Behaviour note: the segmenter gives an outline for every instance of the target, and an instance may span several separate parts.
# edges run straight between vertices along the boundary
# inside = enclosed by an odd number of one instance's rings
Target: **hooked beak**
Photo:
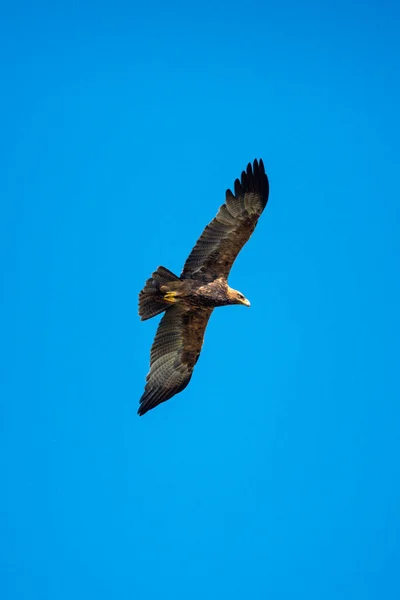
[[[245,298],[244,298],[241,303],[245,306],[250,307],[251,305],[249,301],[250,300],[248,300]]]

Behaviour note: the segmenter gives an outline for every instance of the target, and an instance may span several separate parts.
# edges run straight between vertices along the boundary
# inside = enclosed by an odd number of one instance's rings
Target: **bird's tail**
[[[170,304],[165,299],[164,294],[160,291],[160,287],[168,283],[181,280],[165,267],[159,266],[157,269],[147,281],[144,287],[139,294],[139,315],[142,320],[146,320],[166,310]]]

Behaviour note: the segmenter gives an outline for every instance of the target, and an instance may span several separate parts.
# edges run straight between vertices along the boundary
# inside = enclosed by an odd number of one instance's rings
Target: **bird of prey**
[[[215,307],[236,304],[250,306],[250,302],[239,292],[229,287],[227,279],[233,263],[241,249],[251,236],[267,203],[269,194],[269,184],[262,160],[254,160],[234,183],[234,195],[228,188],[225,202],[220,208],[215,218],[207,225],[187,259],[180,277],[161,266],[149,278],[139,296],[139,315],[143,321],[165,311],[159,324],[150,354],[150,368],[138,411],[139,416],[182,391],[188,384],[201,351],[206,326]]]

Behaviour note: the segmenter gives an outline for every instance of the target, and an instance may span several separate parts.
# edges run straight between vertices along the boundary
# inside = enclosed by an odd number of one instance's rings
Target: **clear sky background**
[[[0,198],[1,298],[1,394],[0,595],[3,600],[151,599],[398,599],[400,595],[400,503],[399,260],[400,8],[396,2],[217,2],[127,3],[115,2],[11,3],[0,18],[1,80]],[[252,308],[236,307],[215,310],[207,330],[203,351],[188,389],[140,419],[136,415],[158,318],[142,324],[137,315],[137,293],[159,263],[178,273],[197,238],[224,200],[225,190],[254,157],[263,157],[271,184],[270,201],[254,235],[234,265],[229,282],[250,298]]]

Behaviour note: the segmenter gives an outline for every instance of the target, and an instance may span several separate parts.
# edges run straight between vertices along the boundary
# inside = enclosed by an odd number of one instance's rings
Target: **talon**
[[[172,291],[173,292],[167,292],[163,297],[164,301],[168,302],[169,303],[175,303],[176,301],[176,292]]]

